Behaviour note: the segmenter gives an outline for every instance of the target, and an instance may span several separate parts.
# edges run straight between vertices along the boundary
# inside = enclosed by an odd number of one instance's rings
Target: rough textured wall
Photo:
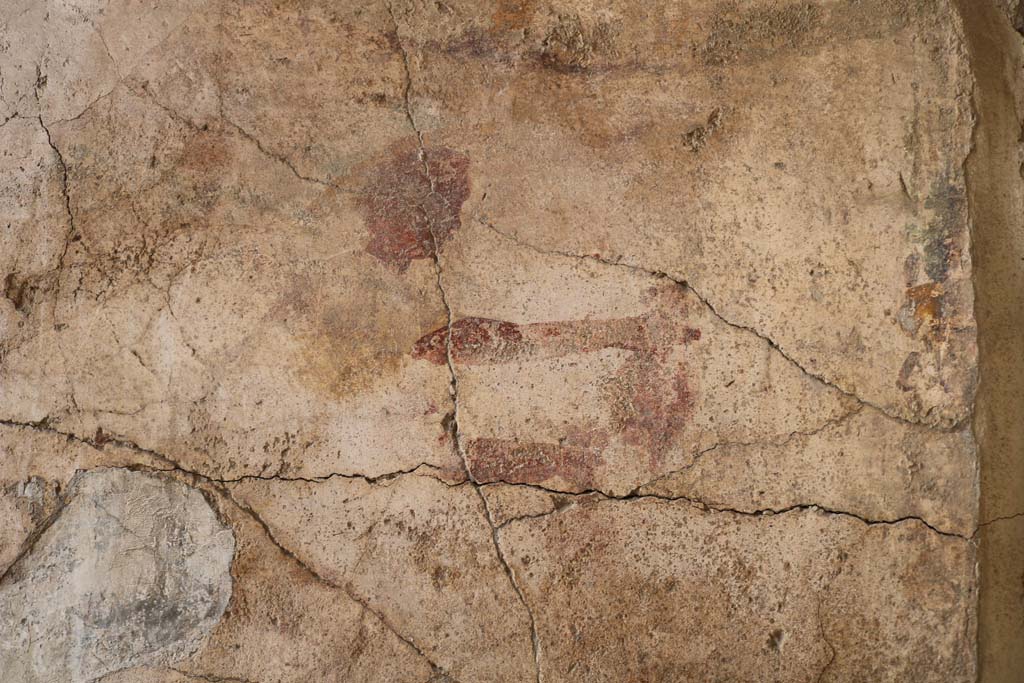
[[[988,361],[1002,356],[977,328],[999,279],[976,275],[980,192],[1000,178],[978,143],[987,128],[976,17],[950,0],[425,1],[357,2],[186,1],[170,3],[10,0],[0,6],[0,269],[0,670],[14,682],[537,681],[976,681],[978,605],[979,454],[971,417]],[[1007,14],[987,4],[985,17],[1014,37]],[[984,521],[1014,514],[1011,494]]]

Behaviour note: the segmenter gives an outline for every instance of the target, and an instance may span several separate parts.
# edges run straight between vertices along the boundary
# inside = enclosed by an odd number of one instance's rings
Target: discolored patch
[[[10,272],[5,278],[3,284],[3,296],[12,303],[16,310],[22,313],[27,313],[31,306],[36,293],[40,287],[31,279],[15,272]]]
[[[911,391],[915,388],[911,382],[912,375],[920,369],[920,353],[916,352],[912,352],[903,360],[896,384],[899,389],[905,392]]]
[[[738,61],[769,58],[787,50],[795,50],[813,43],[816,35],[820,35],[823,12],[820,7],[809,3],[794,3],[790,5],[755,7],[745,11],[728,10],[714,17],[708,37],[699,50],[699,56],[704,63],[711,66],[719,66]]]
[[[944,296],[944,288],[941,283],[933,282],[923,284],[908,288],[906,294],[908,304],[911,308],[916,330],[924,329],[929,340],[939,340],[945,337],[943,308]]]
[[[564,73],[575,73],[589,70],[596,54],[610,54],[614,52],[614,42],[617,31],[615,26],[605,21],[600,21],[591,27],[586,26],[578,15],[560,17],[558,22],[545,36],[539,56],[540,64],[547,69]]]
[[[961,233],[960,228],[964,217],[965,203],[962,189],[953,180],[953,171],[946,171],[933,183],[932,190],[924,205],[928,218],[923,224],[908,224],[905,229],[908,237],[920,250],[909,255],[904,264],[904,275],[907,285],[905,302],[898,315],[900,324],[909,335],[921,338],[927,343],[948,341],[952,319],[956,317],[963,297],[959,284],[961,274],[959,264],[962,257]]]
[[[360,291],[364,295],[354,298],[321,295],[338,284],[328,282],[334,277],[344,277],[340,274],[296,277],[291,288],[269,315],[268,322],[283,324],[299,343],[294,364],[296,375],[303,385],[324,396],[335,400],[349,398],[393,384],[397,375],[408,360],[408,348],[416,338],[417,332],[436,323],[436,317],[441,311],[412,292],[392,286],[384,273],[362,273],[359,279],[346,280],[351,291]]]
[[[416,259],[434,258],[453,231],[461,226],[461,208],[469,194],[470,186],[468,174],[469,160],[466,155],[444,146],[419,148],[418,144],[409,143],[389,150],[388,156],[369,170],[358,201],[371,237],[365,251],[401,273]]]
[[[492,30],[496,32],[523,30],[529,26],[536,9],[536,0],[498,0],[491,18]]]
[[[375,331],[348,324],[348,313],[339,309],[325,311],[318,325],[308,333],[301,336],[304,345],[299,375],[305,385],[316,389],[336,400],[354,396],[377,387],[382,382],[392,379],[401,367],[402,355],[394,344]]]
[[[722,114],[720,109],[716,108],[711,111],[704,123],[695,126],[686,132],[683,136],[683,140],[686,146],[694,153],[699,152],[707,143],[711,137],[720,127],[722,123]]]

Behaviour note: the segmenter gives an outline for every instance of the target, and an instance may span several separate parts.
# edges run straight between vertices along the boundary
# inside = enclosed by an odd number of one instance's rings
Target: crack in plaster
[[[844,423],[864,410],[866,404],[859,404],[854,408],[838,417],[829,419],[813,429],[804,431],[798,430],[792,432],[780,440],[721,442],[716,443],[695,453],[690,463],[680,468],[662,474],[634,488],[632,493],[636,493],[645,488],[680,473],[694,468],[705,455],[722,448],[737,447],[755,447],[759,446],[772,447],[782,447],[787,445],[798,438],[810,437],[821,433],[830,428]]]
[[[286,167],[297,179],[324,187],[339,190],[343,189],[333,182],[317,177],[303,175],[286,156],[275,153],[267,149],[259,138],[229,118],[221,111],[217,117],[225,126],[234,130],[243,138],[252,144],[263,155],[273,161]],[[207,128],[202,126],[163,102],[144,84],[142,90],[151,102],[163,111],[174,120],[184,125],[195,132],[208,132]]]
[[[941,529],[920,516],[910,515],[888,519],[873,519],[853,512],[832,508],[813,502],[799,503],[777,508],[743,509],[716,505],[700,499],[682,495],[664,495],[648,493],[640,493],[635,490],[625,495],[612,495],[597,489],[571,492],[549,488],[542,485],[499,481],[491,483],[537,490],[555,495],[574,498],[588,498],[600,501],[622,501],[645,500],[667,502],[685,502],[703,510],[719,513],[727,513],[748,517],[761,518],[808,510],[821,512],[828,515],[844,517],[857,520],[868,526],[895,526],[905,523],[918,523],[936,534],[965,541],[972,541],[974,536]],[[515,517],[505,522],[502,527],[512,522],[527,519],[537,519],[562,512],[577,505],[575,503],[541,513]]]
[[[181,669],[171,667],[168,670],[173,672],[188,679],[208,681],[210,683],[257,683],[249,679],[234,677],[223,677],[210,674],[205,674],[189,672]]]
[[[828,637],[826,632],[824,620],[822,614],[822,606],[823,600],[820,593],[817,597],[817,618],[820,636],[822,640],[830,650],[830,657],[816,678],[816,683],[821,683],[825,675],[835,662],[837,655],[837,650]]]
[[[688,281],[662,271],[651,269],[619,259],[611,259],[591,254],[579,254],[567,251],[544,249],[522,239],[515,235],[501,230],[485,219],[477,215],[476,220],[481,226],[506,239],[522,247],[546,256],[559,256],[631,270],[656,278],[669,280],[692,293],[712,314],[716,318],[730,327],[750,333],[760,339],[803,374],[825,386],[832,389],[864,406],[873,408],[895,421],[915,426],[924,427],[938,431],[949,432],[960,431],[969,421],[969,417],[949,426],[934,425],[918,420],[912,420],[894,413],[884,407],[862,398],[853,391],[849,390],[806,368],[788,353],[774,340],[754,327],[738,323],[728,319],[704,296]]]
[[[373,615],[396,637],[412,649],[429,664],[434,672],[441,674],[455,681],[447,671],[424,653],[420,646],[397,630],[382,614],[372,608],[352,590],[351,585],[341,585],[327,578],[322,575],[277,539],[267,522],[250,506],[239,501],[227,487],[217,486],[217,490],[259,525],[270,542],[278,548],[280,552],[293,561],[317,581],[331,588],[342,592],[365,611]]]
[[[452,334],[454,315],[444,284],[443,271],[440,258],[440,243],[430,216],[426,215],[432,246],[432,256],[439,294],[447,316],[447,326],[445,340],[446,363],[450,378],[450,390],[453,406],[451,427],[453,446],[468,479],[481,503],[497,558],[503,569],[514,592],[526,611],[530,627],[530,636],[537,683],[542,683],[541,644],[534,614],[504,554],[491,510],[470,467],[462,445],[459,421],[458,378],[452,353]],[[409,55],[400,35],[400,26],[390,1],[386,6],[393,23],[397,45],[403,61],[405,77],[403,96],[406,117],[417,140],[418,156],[430,189],[430,194],[437,197],[451,210],[448,199],[436,191],[436,186],[427,161],[423,134],[416,121],[411,101],[412,73]]]
[[[274,475],[247,475],[234,479],[219,479],[185,467],[166,455],[119,437],[105,435],[102,442],[51,427],[45,421],[33,422],[0,419],[0,426],[29,429],[65,438],[88,446],[96,450],[103,450],[104,445],[110,444],[149,456],[167,465],[167,468],[154,468],[142,464],[125,467],[166,472],[175,471],[217,485],[229,484],[244,480],[322,482],[336,477],[358,479],[374,484],[404,476],[428,476],[451,488],[469,484],[479,491],[482,486],[497,484],[536,490],[564,497],[595,497],[605,500],[658,500],[666,502],[685,502],[707,510],[754,517],[812,509],[828,514],[856,519],[867,525],[895,525],[907,522],[917,522],[937,534],[969,541],[976,535],[977,529],[969,536],[941,529],[920,516],[907,516],[889,519],[873,519],[852,512],[831,508],[812,502],[796,504],[780,508],[768,508],[752,510],[715,506],[699,499],[682,495],[672,496],[639,493],[636,489],[626,495],[613,495],[597,489],[578,491],[565,491],[537,484],[497,481],[484,484],[470,479],[453,483],[418,471],[425,466],[432,468],[436,466],[421,464],[414,468],[372,476],[355,473],[332,473],[316,478],[291,478]],[[522,517],[542,517],[557,511]]]
[[[135,66],[153,52],[161,48],[179,31],[187,26],[194,13],[190,13],[179,23],[173,27],[154,45],[136,57],[133,64],[127,73],[122,74],[110,51],[105,38],[93,21],[87,21],[100,39],[117,77],[110,89],[104,92],[88,103],[74,116],[64,119],[54,119],[50,121],[51,125],[68,123],[76,121],[84,116],[99,102],[111,96],[124,81],[132,76]],[[39,99],[37,86],[36,93],[37,107],[41,115],[42,109]],[[39,65],[37,65],[37,74],[39,71]]]
[[[53,152],[61,169],[61,189],[65,210],[69,223],[69,228],[65,238],[65,242],[56,267],[54,271],[57,277],[55,292],[55,297],[59,298],[60,294],[61,278],[70,244],[77,233],[74,213],[71,205],[69,189],[69,175],[68,166],[63,155],[55,143],[48,127],[39,115],[37,120],[45,135],[49,146]]]

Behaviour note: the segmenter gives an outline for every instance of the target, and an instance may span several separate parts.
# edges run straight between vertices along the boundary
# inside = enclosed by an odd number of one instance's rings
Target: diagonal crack
[[[982,531],[981,530],[989,526],[1002,522],[1014,520],[1024,517],[1024,512],[1019,513],[995,517],[979,524],[972,535],[973,539]]]
[[[843,423],[862,412],[866,404],[858,404],[855,408],[835,418],[829,419],[813,429],[802,431],[794,431],[781,440],[771,441],[721,442],[716,443],[695,453],[690,463],[680,468],[662,474],[634,488],[633,492],[638,492],[657,483],[682,472],[695,468],[703,457],[710,453],[722,448],[737,447],[754,447],[758,446],[777,447],[782,447],[799,438],[811,437]]]
[[[275,153],[265,147],[261,140],[240,125],[225,116],[222,112],[218,118],[223,125],[235,131],[243,138],[250,143],[263,155],[273,161],[286,167],[290,173],[300,180],[327,188],[341,190],[340,186],[328,180],[321,178],[302,174],[286,156]],[[206,132],[206,128],[198,124],[191,119],[160,100],[149,88],[145,83],[141,89],[152,103],[165,112],[169,117],[196,132]]]
[[[499,536],[499,527],[495,525],[492,513],[478,482],[472,483],[482,503],[486,519],[491,528],[491,537],[499,560],[513,589],[526,610],[530,625],[531,635],[531,642],[533,651],[537,683],[542,683],[543,679],[542,668],[542,648],[535,616],[521,589],[514,573],[504,553]]]
[[[870,407],[882,413],[892,420],[911,425],[925,427],[938,431],[949,432],[960,431],[970,419],[968,418],[950,425],[934,425],[923,421],[909,419],[879,405],[862,398],[852,391],[806,368],[770,337],[753,327],[732,321],[719,312],[711,301],[695,289],[691,283],[663,271],[646,268],[621,259],[612,259],[593,254],[579,254],[568,251],[545,249],[523,240],[517,236],[499,229],[492,223],[479,216],[475,219],[481,226],[506,239],[524,248],[545,256],[559,256],[626,269],[653,277],[668,280],[687,290],[707,308],[715,318],[730,327],[750,333],[766,343],[784,359],[803,374],[823,385],[862,405]]]
[[[354,591],[350,585],[341,585],[322,575],[277,539],[267,522],[250,506],[238,500],[226,486],[216,486],[217,490],[261,527],[265,535],[271,543],[277,547],[280,552],[295,563],[317,581],[331,588],[342,592],[365,611],[373,615],[396,637],[413,650],[429,664],[434,672],[455,680],[446,670],[434,661],[412,640],[403,634],[379,612],[368,605],[366,601],[359,597]]]
[[[65,490],[57,492],[57,504],[54,510],[36,526],[24,541],[19,551],[9,563],[0,573],[0,586],[4,583],[21,561],[32,552],[36,544],[46,532],[58,519],[73,496],[74,486],[68,486]]]
[[[176,466],[166,470],[130,466],[126,468],[163,472],[176,471],[189,476],[196,481],[205,482],[249,517],[260,527],[267,538],[279,551],[317,581],[331,588],[342,592],[365,611],[372,614],[396,637],[412,649],[427,662],[436,676],[442,676],[444,680],[458,682],[446,670],[434,661],[413,641],[402,633],[379,612],[371,607],[355,593],[350,585],[339,585],[321,574],[277,539],[267,522],[250,506],[238,500],[224,482],[209,478],[199,473]],[[58,518],[70,500],[69,496],[60,498],[60,504],[34,532],[17,556],[0,575],[0,585],[23,557],[30,553],[35,543]],[[101,449],[103,445],[46,427],[0,420],[0,425],[30,428],[57,435]],[[157,452],[111,438],[105,443],[111,443],[135,450],[169,462],[174,462]],[[237,679],[225,678],[212,678],[196,674],[200,679],[232,681]],[[68,491],[74,491],[74,486],[69,486]]]
[[[235,122],[222,115],[221,119],[228,126],[234,129],[244,138],[249,141],[265,156],[283,165],[297,178],[306,182],[317,184],[328,188],[339,189],[335,183],[317,177],[309,176],[302,174],[286,156],[275,153],[267,149],[258,138]]]
[[[91,20],[88,22],[99,37],[117,77],[110,89],[102,93],[88,103],[75,115],[65,119],[52,119],[50,124],[62,124],[77,121],[90,112],[93,107],[103,100],[111,96],[124,81],[133,75],[134,68],[146,57],[162,47],[181,30],[185,28],[195,12],[188,14],[181,22],[171,28],[167,32],[158,42],[135,57],[134,62],[127,73],[121,73],[111,53],[105,37]],[[39,100],[37,87],[36,95],[37,105]],[[40,111],[42,107],[37,107]]]

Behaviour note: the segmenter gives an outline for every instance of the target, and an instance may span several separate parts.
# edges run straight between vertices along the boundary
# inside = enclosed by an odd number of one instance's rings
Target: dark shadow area
[[[1021,124],[1024,43],[1007,13],[990,0],[957,0],[965,25],[971,65],[976,80],[973,98],[977,119],[973,151],[966,166],[972,224],[972,254],[979,339],[980,379],[974,417],[980,464],[980,519],[978,555],[980,587],[978,621],[979,680],[988,683],[1010,683],[1024,680],[1024,338],[1024,187],[1021,162],[1022,129]]]

